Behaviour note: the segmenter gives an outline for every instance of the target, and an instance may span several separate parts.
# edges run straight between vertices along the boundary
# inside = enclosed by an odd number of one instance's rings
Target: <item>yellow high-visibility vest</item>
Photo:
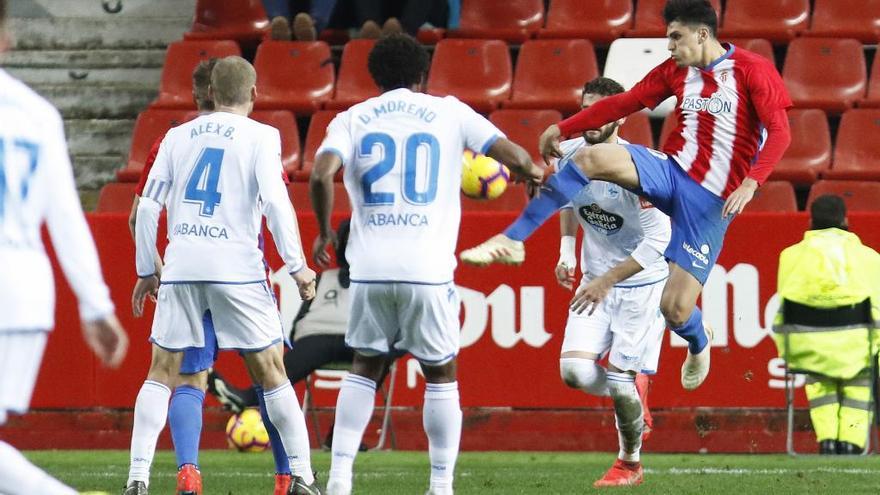
[[[807,231],[802,241],[785,249],[780,256],[778,276],[778,293],[782,299],[818,309],[831,309],[856,305],[870,298],[872,317],[875,329],[880,321],[880,254],[863,244],[854,233],[835,228]],[[773,337],[781,357],[786,359],[790,368],[814,372],[835,378],[850,379],[870,365],[869,346],[876,353],[880,345],[880,331],[869,332],[868,325],[817,326],[788,324],[783,321],[783,307],[775,320]],[[873,346],[868,345],[868,335],[873,335]],[[788,337],[788,351],[786,357],[785,342]]]

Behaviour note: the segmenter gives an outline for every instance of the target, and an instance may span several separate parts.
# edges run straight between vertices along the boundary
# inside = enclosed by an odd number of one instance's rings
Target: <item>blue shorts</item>
[[[634,192],[647,198],[659,209],[670,217],[672,226],[671,240],[664,254],[668,260],[675,263],[691,274],[704,285],[721,251],[724,236],[732,217],[722,218],[724,200],[704,188],[691,178],[674,160],[663,153],[638,145],[624,145],[630,153],[638,173],[640,185]]]
[[[205,338],[205,347],[198,347],[186,348],[183,352],[183,356],[180,368],[180,373],[186,375],[194,374],[208,369],[212,367],[218,356],[218,347],[210,311],[206,311],[202,321]]]

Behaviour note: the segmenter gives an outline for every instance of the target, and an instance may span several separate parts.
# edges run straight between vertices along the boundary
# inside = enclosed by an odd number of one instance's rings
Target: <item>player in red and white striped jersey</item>
[[[597,128],[647,107],[654,107],[670,96],[678,97],[676,108],[677,126],[661,152],[636,145],[603,144],[585,148],[560,165],[560,171],[547,180],[539,197],[532,200],[518,220],[504,232],[474,248],[461,253],[462,260],[471,264],[516,263],[525,259],[522,241],[591,180],[608,180],[644,196],[672,219],[672,238],[664,255],[670,263],[670,273],[660,305],[670,328],[689,342],[689,352],[682,369],[682,386],[690,390],[699,387],[709,372],[710,330],[704,327],[697,299],[720,252],[727,226],[752,198],[757,187],[765,181],[791,141],[786,111],[792,105],[782,79],[771,62],[754,53],[716,39],[717,15],[708,0],[669,0],[664,9],[671,58],[659,65],[629,91],[602,100],[543,132],[539,144],[543,155],[560,157],[559,138]]]

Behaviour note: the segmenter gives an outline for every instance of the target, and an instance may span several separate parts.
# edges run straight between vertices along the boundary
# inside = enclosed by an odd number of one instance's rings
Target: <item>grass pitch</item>
[[[627,493],[724,495],[763,494],[806,494],[833,493],[844,495],[880,493],[880,456],[854,457],[829,457],[805,456],[794,458],[782,455],[689,455],[647,454],[642,458],[645,468],[645,483],[639,487],[609,489],[614,493]],[[460,495],[475,494],[574,494],[598,492],[591,483],[601,476],[614,460],[614,453],[468,452],[460,455],[456,472],[456,493]],[[124,451],[28,451],[26,457],[78,490],[98,490],[119,494],[127,478],[128,453]],[[428,462],[426,452],[363,452],[356,461],[355,495],[423,494],[427,488]],[[202,452],[200,457],[206,495],[272,494],[272,456],[268,453],[242,454],[232,451],[212,450]],[[174,492],[176,469],[173,453],[164,451],[157,454],[153,467],[151,494],[164,495]],[[329,466],[329,453],[313,452],[313,465],[324,483]]]

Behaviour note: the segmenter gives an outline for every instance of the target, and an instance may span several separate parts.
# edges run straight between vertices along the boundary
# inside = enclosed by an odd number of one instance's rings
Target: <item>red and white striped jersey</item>
[[[698,183],[716,195],[725,198],[737,188],[748,175],[766,138],[766,132],[762,125],[776,111],[790,107],[792,103],[781,77],[771,62],[757,54],[726,43],[727,53],[705,68],[680,67],[670,58],[655,68],[630,91],[647,107],[653,108],[670,96],[675,96],[678,102],[675,110],[676,126],[663,146],[663,151],[669,155]]]

